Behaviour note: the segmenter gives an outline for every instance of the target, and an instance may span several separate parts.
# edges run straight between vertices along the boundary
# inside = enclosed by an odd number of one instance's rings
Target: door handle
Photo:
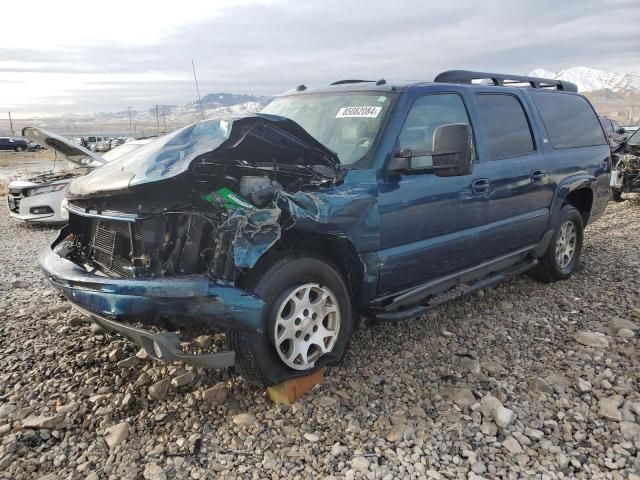
[[[533,183],[541,182],[547,175],[547,171],[537,170],[532,170],[530,176],[532,184]]]
[[[490,186],[490,181],[485,178],[480,178],[472,181],[471,187],[474,194],[485,194],[489,192]]]

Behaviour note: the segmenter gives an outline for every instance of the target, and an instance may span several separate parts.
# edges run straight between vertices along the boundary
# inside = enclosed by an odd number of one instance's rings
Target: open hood
[[[120,194],[134,187],[175,177],[197,168],[204,162],[225,164],[229,162],[261,168],[303,168],[324,179],[334,180],[340,170],[338,156],[319,142],[295,122],[284,117],[262,114],[248,114],[237,116],[199,121],[163,137],[103,166],[87,175],[72,182],[68,192],[68,198],[87,198]]]
[[[50,148],[64,155],[67,160],[82,166],[88,166],[91,164],[98,166],[106,163],[104,159],[96,154],[68,139],[51,132],[35,127],[24,127],[21,134],[33,142]]]

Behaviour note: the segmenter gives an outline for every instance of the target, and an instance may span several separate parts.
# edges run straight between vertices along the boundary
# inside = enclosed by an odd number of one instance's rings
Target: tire
[[[338,364],[345,355],[352,334],[354,322],[349,291],[340,273],[327,261],[306,255],[291,254],[256,268],[241,282],[241,287],[258,295],[266,303],[261,322],[262,333],[239,331],[228,331],[227,338],[230,348],[236,352],[236,369],[250,382],[260,386],[270,386],[291,378],[307,375],[325,366]],[[305,302],[308,298],[317,301],[319,292],[324,292],[329,295],[322,305],[328,305],[327,310],[332,310],[337,306],[337,317],[334,311],[325,315],[318,305],[317,315],[304,306],[317,304]],[[304,362],[303,353],[294,358],[294,345],[302,346],[301,351],[306,348],[307,362]],[[325,333],[335,333],[329,337],[314,335],[327,321]],[[326,353],[312,343],[314,337],[325,342]],[[280,340],[276,340],[276,330],[281,334]],[[291,295],[296,295],[300,303],[296,303]]]
[[[557,225],[548,248],[540,259],[538,265],[531,271],[531,275],[538,280],[547,283],[551,283],[569,278],[577,267],[583,244],[584,230],[582,217],[579,211],[572,205],[566,204],[560,210]]]
[[[618,189],[612,189],[611,192],[611,199],[615,202],[620,203],[618,202],[622,202],[625,200],[622,197],[622,190]]]
[[[22,152],[26,149],[24,147],[20,146],[18,147],[16,147],[15,151],[18,152]]]

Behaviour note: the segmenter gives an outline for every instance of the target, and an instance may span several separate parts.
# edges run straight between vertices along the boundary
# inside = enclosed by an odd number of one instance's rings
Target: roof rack
[[[577,93],[578,89],[576,85],[570,82],[560,80],[505,74],[459,70],[451,70],[440,73],[435,77],[434,82],[443,83],[450,83],[471,84],[475,80],[491,80],[494,86],[518,86],[514,84],[529,84],[529,87],[541,89],[555,89],[559,91],[564,91]]]
[[[341,80],[331,83],[330,86],[357,83],[374,83],[377,85],[382,85],[386,84],[386,80],[385,79],[373,80],[351,79],[346,79],[348,80]]]

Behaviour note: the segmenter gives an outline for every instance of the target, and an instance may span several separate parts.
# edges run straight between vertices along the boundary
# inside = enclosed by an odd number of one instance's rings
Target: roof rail
[[[512,84],[517,84],[528,83],[531,88],[546,89],[555,89],[560,91],[564,91],[577,93],[578,89],[576,85],[570,82],[560,80],[505,74],[459,70],[451,70],[440,73],[435,77],[434,82],[443,83],[452,83],[471,84],[475,80],[491,80],[495,86],[509,86]]]

